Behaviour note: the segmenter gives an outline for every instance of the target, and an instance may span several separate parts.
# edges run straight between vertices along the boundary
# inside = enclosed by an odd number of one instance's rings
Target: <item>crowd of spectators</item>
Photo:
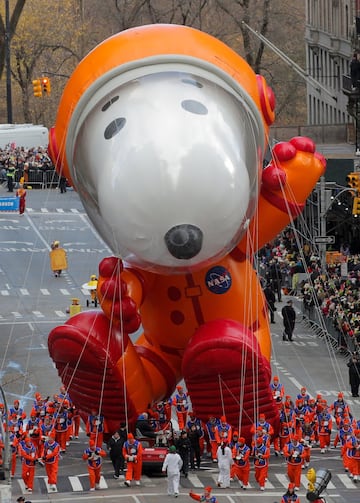
[[[338,335],[338,344],[340,348],[354,350],[360,354],[360,255],[350,255],[348,246],[343,246],[335,259],[328,262],[324,271],[319,258],[309,244],[305,244],[300,251],[293,232],[287,229],[276,239],[264,247],[258,255],[259,261],[259,270],[264,286],[271,286],[280,303],[282,294],[295,295],[302,299],[304,313],[311,318],[315,309],[331,321]],[[347,346],[351,340],[351,347]],[[346,263],[346,268],[342,267]]]
[[[18,147],[12,145],[8,145],[2,149],[0,147],[0,183],[7,183],[7,173],[10,167],[16,168],[16,182],[23,176],[26,183],[32,182],[32,175],[49,171],[54,169],[52,162],[47,153],[47,148],[43,147],[32,148]]]

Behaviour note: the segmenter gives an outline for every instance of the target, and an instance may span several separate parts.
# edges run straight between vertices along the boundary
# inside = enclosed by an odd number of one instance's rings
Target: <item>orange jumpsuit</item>
[[[268,476],[268,472],[269,462],[268,462],[270,455],[270,448],[259,438],[256,446],[254,449],[254,458],[255,478],[259,485],[261,490],[264,490],[266,480]]]
[[[217,426],[218,426],[219,422],[220,421],[210,415],[209,420],[206,424],[207,437],[210,445],[208,445],[207,450],[207,451],[211,453],[212,460],[215,461],[217,460],[217,450],[220,443],[220,439]]]
[[[96,446],[93,440],[89,440],[89,446],[84,452],[82,458],[87,461],[88,475],[89,473],[90,490],[95,490],[95,488],[99,488],[101,474],[102,458],[106,456],[106,452],[102,449]]]
[[[329,447],[331,442],[332,421],[332,417],[328,413],[324,413],[318,416],[318,433],[321,452],[325,452],[325,449]]]
[[[124,442],[123,449],[123,456],[127,464],[126,476],[125,481],[130,485],[131,480],[140,481],[142,469],[142,447],[141,443],[137,440],[128,436],[128,440]]]
[[[346,444],[347,450],[346,454],[347,454],[349,460],[348,464],[349,470],[353,477],[353,481],[360,481],[360,430],[355,430],[354,435],[350,437]]]
[[[189,408],[189,401],[187,393],[184,392],[182,386],[177,386],[177,392],[174,397],[172,403],[176,410],[177,418],[178,420],[179,430],[183,430],[185,428],[187,420],[187,416]]]
[[[35,474],[35,466],[37,459],[36,448],[29,439],[19,443],[20,451],[20,455],[22,459],[22,478],[24,482],[25,486],[27,490],[33,490],[33,485]]]
[[[304,446],[294,439],[285,445],[284,450],[284,455],[287,460],[287,472],[290,482],[295,484],[296,488],[300,488],[301,476],[302,466],[305,455]]]
[[[35,415],[31,413],[30,418],[26,426],[26,431],[29,436],[30,436],[31,440],[37,451],[37,459],[41,458],[41,438],[40,423],[40,419],[36,417],[36,413]]]
[[[97,447],[101,447],[103,443],[103,438],[104,432],[107,432],[106,423],[104,419],[103,415],[97,414],[94,410],[88,417],[86,425],[86,432],[90,439],[95,441]]]
[[[66,450],[67,435],[68,427],[68,415],[67,411],[60,408],[58,412],[55,414],[54,418],[55,440],[59,443],[61,452],[65,452]]]
[[[16,192],[16,196],[19,197],[19,214],[21,215],[24,213],[26,204],[26,190],[21,186]]]
[[[231,467],[230,476],[232,479],[236,477],[244,487],[247,487],[249,482],[250,468],[250,464],[249,459],[251,450],[245,443],[245,439],[242,437],[240,437],[239,442],[235,444],[232,450],[233,455],[234,463]]]
[[[17,437],[14,433],[10,433],[10,437],[11,457],[11,477],[14,477],[15,475],[17,459],[19,441]]]
[[[48,478],[48,485],[57,485],[58,464],[60,455],[60,445],[53,439],[55,438],[49,437],[51,438],[44,443],[44,456],[43,458],[45,463],[45,467]]]

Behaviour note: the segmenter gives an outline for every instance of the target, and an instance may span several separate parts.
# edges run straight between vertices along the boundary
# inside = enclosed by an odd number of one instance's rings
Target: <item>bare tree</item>
[[[15,7],[12,14],[11,14],[9,26],[9,40],[11,41],[16,30],[16,28],[23,10],[25,4],[25,0],[17,0]],[[0,48],[0,81],[3,75],[5,65],[6,47],[5,42],[6,30],[6,26],[4,18],[0,14],[0,39],[1,43]]]

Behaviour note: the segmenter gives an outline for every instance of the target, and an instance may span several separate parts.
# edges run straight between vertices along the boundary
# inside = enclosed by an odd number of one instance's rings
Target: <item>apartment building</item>
[[[307,83],[307,98],[308,124],[345,124],[353,120],[348,113],[348,97],[343,92],[343,75],[348,75],[350,71],[350,63],[354,49],[360,49],[360,0],[306,0],[306,26],[305,30],[306,60],[308,74],[320,83],[320,87]]]

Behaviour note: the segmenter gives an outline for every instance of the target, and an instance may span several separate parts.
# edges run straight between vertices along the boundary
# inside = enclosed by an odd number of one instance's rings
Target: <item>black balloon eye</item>
[[[181,103],[182,108],[187,111],[194,114],[202,115],[206,115],[208,114],[208,110],[205,105],[204,106],[201,102],[194,100],[183,100]]]
[[[106,140],[108,140],[112,138],[117,134],[119,133],[121,129],[125,126],[126,120],[125,118],[117,118],[111,122],[106,128],[104,132],[104,136]]]

